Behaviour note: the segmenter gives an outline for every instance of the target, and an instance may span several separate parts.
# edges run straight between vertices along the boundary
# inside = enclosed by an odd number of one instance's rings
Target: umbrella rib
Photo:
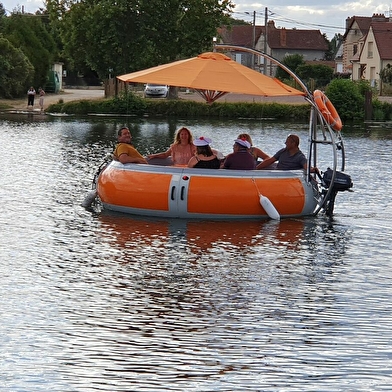
[[[195,89],[195,91],[201,95],[206,101],[209,104],[214,102],[219,98],[227,94],[228,94],[228,92],[222,91],[209,90]]]

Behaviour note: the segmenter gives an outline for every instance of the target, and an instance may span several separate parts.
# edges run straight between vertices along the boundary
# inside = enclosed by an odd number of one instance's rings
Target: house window
[[[367,57],[369,58],[373,58],[373,42],[368,42],[368,53]]]
[[[355,55],[358,51],[358,46],[359,45],[355,44],[353,46],[353,55]]]

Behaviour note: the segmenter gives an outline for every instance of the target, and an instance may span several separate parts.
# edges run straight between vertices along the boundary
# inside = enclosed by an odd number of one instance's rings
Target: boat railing
[[[317,182],[316,174],[310,173],[311,167],[318,167],[318,146],[330,146],[332,151],[332,161],[328,166],[332,171],[332,175],[331,184],[334,184],[338,167],[338,160],[341,165],[340,170],[344,172],[345,166],[345,152],[343,140],[340,131],[334,131],[324,118],[320,110],[317,106],[313,95],[309,90],[305,83],[290,69],[278,60],[264,52],[258,50],[235,45],[219,44],[214,44],[214,50],[231,51],[243,51],[260,57],[264,59],[264,69],[267,70],[267,60],[287,72],[293,78],[295,82],[302,90],[304,94],[304,100],[311,104],[311,109],[309,125],[308,163],[308,170],[306,174],[307,181],[313,184]],[[321,184],[322,189],[320,190],[321,198],[313,214],[316,215],[323,208],[331,198],[334,191],[333,186],[329,186]]]

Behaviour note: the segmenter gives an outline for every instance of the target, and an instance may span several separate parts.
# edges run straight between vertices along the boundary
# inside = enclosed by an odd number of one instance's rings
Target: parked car
[[[148,83],[145,87],[144,92],[144,97],[157,97],[166,98],[168,94],[169,88],[167,85],[163,85],[153,84]]]

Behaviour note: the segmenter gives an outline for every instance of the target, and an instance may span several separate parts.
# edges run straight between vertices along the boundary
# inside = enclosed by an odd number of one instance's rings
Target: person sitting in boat
[[[216,155],[215,155],[210,146],[212,142],[211,138],[204,137],[200,137],[193,142],[196,147],[196,154],[190,159],[188,163],[188,167],[194,168],[220,169],[220,161]]]
[[[277,169],[280,170],[297,170],[302,169],[307,170],[307,158],[299,148],[300,140],[298,136],[294,134],[290,134],[286,139],[285,143],[286,147],[281,149],[273,156],[265,160],[257,165],[256,169],[264,169],[266,168],[278,160]],[[310,172],[316,172],[318,168],[311,168]]]
[[[132,135],[127,127],[121,127],[118,132],[118,143],[113,153],[114,159],[119,161],[124,164],[127,163],[141,163],[148,164],[147,160],[142,156],[132,144]]]
[[[233,153],[229,154],[224,161],[221,166],[225,169],[242,170],[251,170],[255,169],[256,164],[254,158],[249,152],[251,146],[249,142],[245,139],[238,139],[234,140]]]
[[[270,156],[264,152],[259,148],[253,146],[253,143],[250,135],[246,133],[243,133],[239,135],[237,139],[244,139],[249,142],[251,147],[250,147],[249,151],[254,158],[256,162],[257,162],[259,158],[263,161],[264,160],[270,158]]]
[[[196,151],[196,147],[193,143],[193,137],[189,129],[182,127],[177,131],[175,135],[173,144],[171,144],[168,150],[164,152],[159,153],[151,154],[147,156],[148,159],[159,158],[168,158],[170,155],[172,160],[173,165],[187,165],[190,159],[195,155]]]

